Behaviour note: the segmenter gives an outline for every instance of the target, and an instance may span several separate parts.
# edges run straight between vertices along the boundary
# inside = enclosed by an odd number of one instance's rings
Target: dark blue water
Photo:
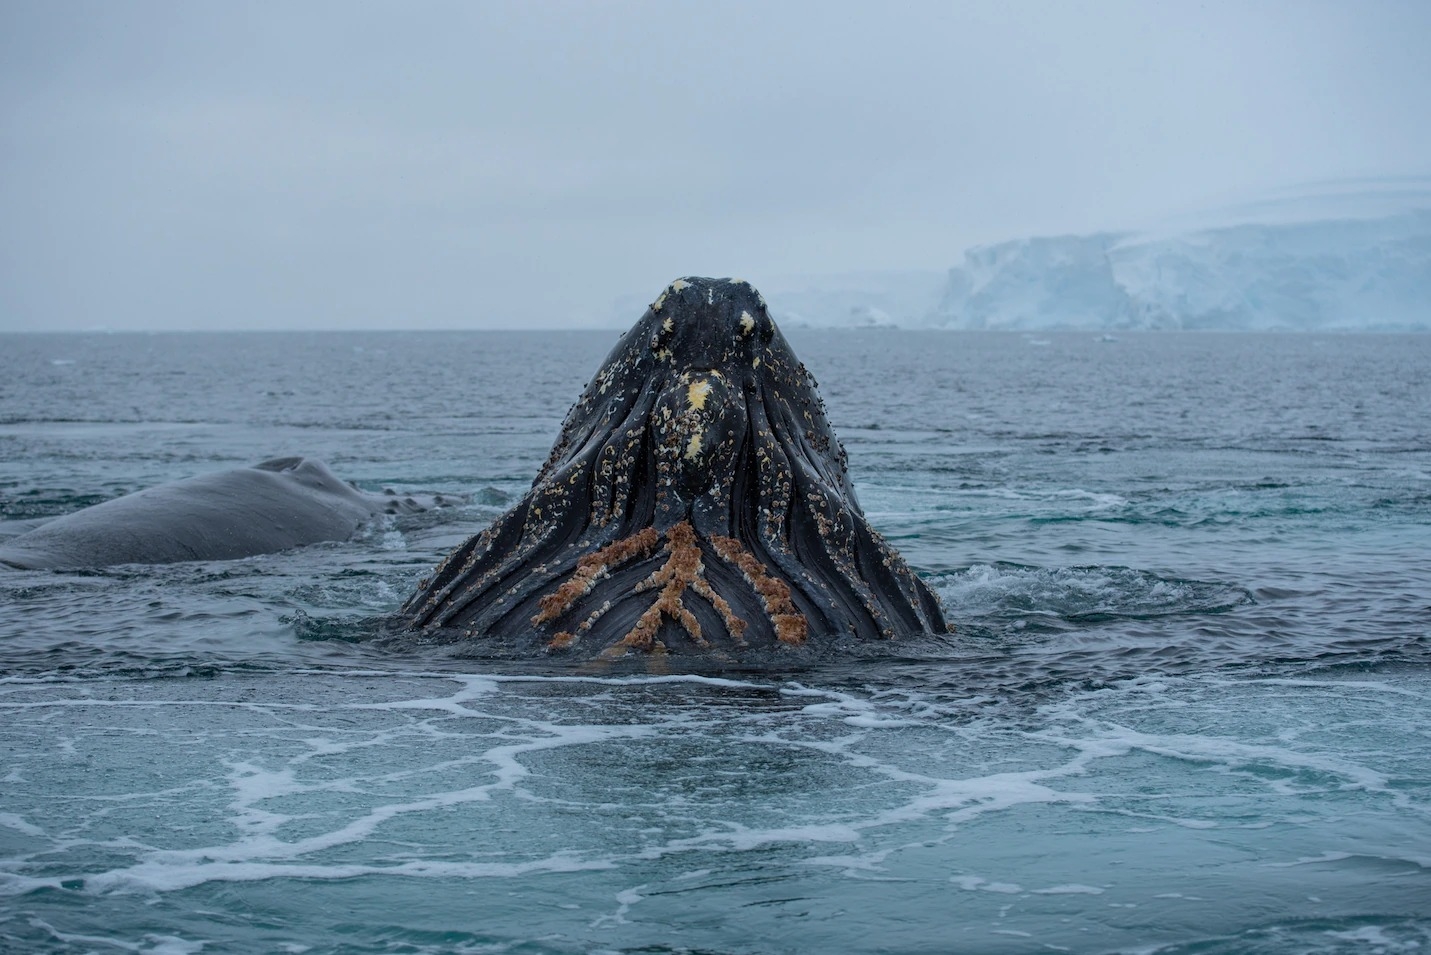
[[[286,454],[314,455],[365,487],[470,495],[465,506],[377,522],[354,540],[236,562],[0,575],[0,950],[62,952],[1426,952],[1431,937],[1431,336],[1045,335],[790,331],[791,342],[819,380],[869,518],[940,591],[957,635],[871,647],[852,658],[793,651],[774,671],[651,672],[639,664],[598,670],[494,660],[481,649],[378,639],[378,622],[444,554],[521,495],[549,449],[562,415],[615,339],[614,333],[0,336],[0,536],[140,487]]]

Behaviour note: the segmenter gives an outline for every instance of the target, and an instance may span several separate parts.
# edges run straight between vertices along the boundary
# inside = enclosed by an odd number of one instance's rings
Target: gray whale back
[[[262,462],[254,466],[207,474],[142,490],[55,519],[0,544],[0,564],[22,569],[81,569],[128,563],[169,563],[198,560],[225,560],[275,552],[320,541],[345,540],[376,514],[424,510],[425,506],[410,498],[365,493],[336,476],[321,460],[287,456]]]

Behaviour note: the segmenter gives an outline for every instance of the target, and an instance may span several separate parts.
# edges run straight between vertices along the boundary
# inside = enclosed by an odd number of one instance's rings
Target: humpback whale
[[[948,630],[937,595],[868,524],[856,500],[844,450],[828,423],[816,384],[775,325],[759,292],[741,280],[688,277],[672,282],[614,348],[569,412],[549,457],[520,502],[454,551],[405,603],[396,622],[407,630],[462,638],[516,640],[518,647],[609,659],[632,653],[737,653],[745,648],[791,646],[843,638],[880,639]]]
[[[0,567],[24,569],[79,569],[129,563],[155,564],[199,560],[225,560],[275,552],[320,541],[348,539],[364,522],[381,513],[408,513],[425,510],[429,503],[391,493],[369,494],[340,479],[321,461],[299,457],[268,459],[254,466],[207,474],[142,490],[52,520],[22,535],[0,542]]]

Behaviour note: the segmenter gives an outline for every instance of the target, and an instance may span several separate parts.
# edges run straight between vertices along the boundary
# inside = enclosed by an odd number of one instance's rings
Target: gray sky
[[[617,297],[651,298],[677,274],[766,275],[949,267],[968,245],[1028,235],[1119,228],[1262,190],[1331,179],[1425,174],[1431,166],[1431,2],[848,3],[844,2],[335,3],[0,0],[0,329],[526,327],[607,321]]]

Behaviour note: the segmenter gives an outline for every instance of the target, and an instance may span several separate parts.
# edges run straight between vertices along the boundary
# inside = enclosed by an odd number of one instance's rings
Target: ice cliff
[[[969,248],[960,264],[946,271],[872,271],[802,276],[747,274],[763,292],[777,321],[787,327],[1014,329],[1431,330],[1431,177],[1332,182],[1262,194],[1237,205],[1198,210],[1151,228],[1020,239]],[[645,308],[646,299],[631,297],[618,302],[610,323],[621,328]]]
[[[1377,217],[1228,225],[1174,233],[1116,233],[1024,239],[968,249],[961,265],[950,269],[943,296],[926,323],[946,327],[988,329],[1151,329],[1164,328],[1254,330],[1431,329],[1431,209]]]

